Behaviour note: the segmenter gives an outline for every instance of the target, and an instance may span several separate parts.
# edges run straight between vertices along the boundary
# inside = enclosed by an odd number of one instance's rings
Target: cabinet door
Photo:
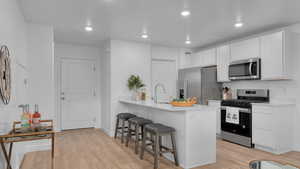
[[[261,54],[262,76],[262,80],[264,80],[281,79],[284,73],[283,72],[283,32],[280,32],[272,34],[261,37]]]
[[[200,67],[202,65],[203,61],[202,53],[200,52],[199,52],[192,54],[190,57],[190,67],[194,67],[199,66]]]
[[[209,66],[216,65],[216,52],[215,48],[213,49],[206,50],[201,52],[202,61],[201,66],[206,67],[204,66]]]
[[[217,81],[220,82],[227,82],[231,80],[229,80],[228,71],[229,71],[228,69],[230,61],[230,49],[229,45],[225,45],[217,48],[216,56],[217,68]]]
[[[197,66],[202,67],[216,65],[216,52],[215,48],[211,49],[210,49],[198,52],[192,55],[191,60],[191,66]]]
[[[209,101],[209,106],[215,109],[216,111],[216,134],[220,136],[221,134],[221,109],[220,102],[213,101]]]
[[[192,55],[190,53],[192,52],[188,49],[183,49],[183,48],[179,50],[179,58],[178,60],[179,64],[179,68],[185,68],[191,65],[191,61]]]
[[[259,38],[255,38],[251,39],[238,42],[231,44],[231,57],[232,61],[241,60],[245,59],[256,58],[260,57],[259,52]]]

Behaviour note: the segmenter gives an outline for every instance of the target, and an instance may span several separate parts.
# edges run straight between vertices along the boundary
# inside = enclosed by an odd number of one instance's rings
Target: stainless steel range
[[[269,102],[269,90],[261,89],[237,89],[237,99],[231,100],[223,100],[221,103],[221,136],[223,140],[225,140],[242,145],[249,147],[253,147],[252,140],[252,103]]]

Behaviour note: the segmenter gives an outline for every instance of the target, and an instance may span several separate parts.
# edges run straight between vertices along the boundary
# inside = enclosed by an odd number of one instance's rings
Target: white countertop
[[[169,111],[176,112],[182,112],[191,111],[200,110],[204,108],[208,108],[210,106],[204,105],[195,105],[191,107],[175,107],[169,104],[157,104],[152,101],[135,101],[128,99],[120,99],[119,102],[127,104],[129,104],[141,106],[157,109]]]
[[[268,103],[252,103],[253,106],[292,106],[296,104],[294,103],[280,102],[270,102]]]

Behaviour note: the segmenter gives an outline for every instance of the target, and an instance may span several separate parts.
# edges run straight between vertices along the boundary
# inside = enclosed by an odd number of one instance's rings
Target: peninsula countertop
[[[161,103],[155,103],[151,100],[147,101],[136,101],[128,99],[120,99],[119,101],[120,103],[131,104],[145,107],[157,109],[168,111],[175,112],[179,112],[194,111],[201,110],[209,107],[206,105],[199,105],[197,104],[190,107],[175,107],[170,104],[165,103],[159,104]]]

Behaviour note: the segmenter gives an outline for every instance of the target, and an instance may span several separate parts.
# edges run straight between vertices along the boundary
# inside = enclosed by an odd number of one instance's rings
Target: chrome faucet
[[[161,87],[162,88],[164,93],[166,93],[166,90],[163,84],[161,83],[157,83],[154,88],[154,102],[157,103],[158,103],[157,92],[158,87]]]

